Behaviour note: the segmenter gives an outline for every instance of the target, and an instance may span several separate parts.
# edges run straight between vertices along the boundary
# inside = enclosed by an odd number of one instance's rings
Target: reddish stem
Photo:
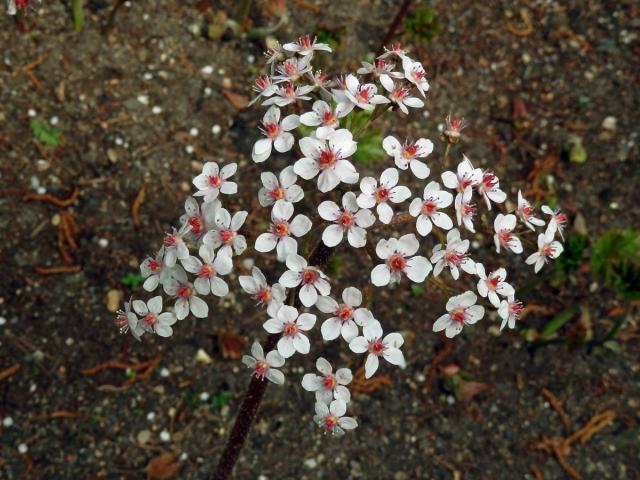
[[[397,13],[389,27],[377,51],[376,56],[381,55],[384,51],[384,47],[388,44],[395,34],[398,28],[404,19],[407,14],[409,9],[415,0],[405,0],[399,8]]]

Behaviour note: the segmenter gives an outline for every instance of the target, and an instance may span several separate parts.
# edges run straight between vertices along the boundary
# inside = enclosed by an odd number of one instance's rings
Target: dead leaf
[[[223,94],[234,108],[238,110],[244,109],[248,106],[249,102],[249,98],[247,96],[226,90],[221,91]]]
[[[484,383],[472,381],[461,380],[458,392],[463,402],[467,403],[471,401],[474,397],[483,392],[489,390],[489,386]]]
[[[222,332],[218,332],[218,342],[223,358],[234,360],[241,358],[242,353],[245,349],[245,341],[243,337],[234,333]]]
[[[176,458],[176,455],[172,453],[164,453],[155,458],[150,461],[147,467],[147,473],[150,478],[156,480],[167,480],[175,477],[180,469],[181,468],[181,464],[175,462]]]

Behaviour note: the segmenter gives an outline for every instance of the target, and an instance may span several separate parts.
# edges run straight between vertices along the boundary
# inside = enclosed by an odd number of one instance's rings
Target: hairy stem
[[[225,447],[221,455],[216,470],[211,478],[215,480],[226,480],[230,478],[250,431],[269,383],[268,381],[253,376],[250,382]],[[321,269],[325,269],[331,254],[331,249],[320,241],[309,256],[308,264]],[[281,334],[270,334],[263,348],[266,353],[275,348]],[[301,304],[297,294],[288,302],[299,309]],[[299,288],[294,290],[296,294]]]
[[[76,32],[82,31],[84,27],[84,13],[83,9],[82,0],[72,0],[72,14],[75,28]]]
[[[384,51],[385,46],[389,43],[395,34],[407,14],[409,9],[415,0],[404,0],[399,9],[397,13],[389,27],[377,51],[376,56],[381,55]]]

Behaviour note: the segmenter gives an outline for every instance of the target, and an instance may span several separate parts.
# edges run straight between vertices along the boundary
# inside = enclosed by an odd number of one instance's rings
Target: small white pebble
[[[197,128],[196,127],[192,127],[189,131],[190,135],[194,137],[198,136],[199,132]]]
[[[160,433],[160,437],[161,441],[166,442],[168,442],[170,439],[170,435],[168,431],[166,430],[162,430]]]
[[[152,80],[154,78],[152,73],[148,72],[147,72],[143,75],[143,79],[146,80]]]
[[[207,392],[202,392],[200,395],[200,400],[204,402],[205,402],[210,398],[210,394]]]
[[[212,66],[211,65],[207,65],[207,66],[202,67],[201,72],[206,75],[210,75],[212,74],[214,70]]]
[[[4,427],[8,428],[12,426],[14,422],[13,421],[12,417],[8,417],[10,416],[4,418],[2,423]]]
[[[212,92],[212,89],[209,87],[205,87],[204,90],[204,96],[207,97],[211,96]]]
[[[59,118],[56,116],[52,116],[50,119],[50,124],[53,126],[57,125],[59,122]]]
[[[150,422],[154,420],[156,416],[155,412],[149,412],[146,417],[149,422],[150,420]]]
[[[65,342],[66,345],[68,346],[72,346],[74,343],[74,339],[72,337],[68,337]]]
[[[7,321],[8,320],[4,317],[0,317],[0,326],[5,325]]]
[[[611,202],[609,206],[611,208],[609,209],[615,210],[619,208],[619,204],[616,202]]]
[[[186,452],[182,452],[179,457],[179,460],[182,461],[186,461],[188,457],[188,454]]]
[[[98,245],[102,248],[106,248],[109,244],[109,240],[105,238],[100,238],[98,241]]]
[[[30,393],[34,393],[36,391],[37,387],[37,385],[33,383],[30,386],[29,391]]]
[[[221,132],[221,126],[217,124],[213,125],[211,130],[214,135],[219,135]]]
[[[116,137],[114,141],[117,146],[122,146],[124,142],[122,138],[118,137]]]
[[[137,97],[137,101],[142,104],[144,105],[148,105],[149,103],[149,97],[146,95],[140,95]]]
[[[21,443],[18,447],[18,452],[23,455],[27,453],[28,449],[28,447],[25,443]]]
[[[253,64],[255,61],[255,56],[251,54],[247,56],[247,61],[249,64]]]
[[[154,106],[152,109],[152,113],[157,115],[158,114],[162,113],[162,108],[159,106]]]
[[[45,194],[47,190],[46,189],[45,187],[41,186],[36,189],[36,192],[41,195]]]
[[[170,375],[170,371],[165,367],[160,370],[160,373],[161,377],[165,378],[169,376]]]
[[[185,148],[186,153],[189,154],[193,154],[194,150],[194,147],[190,145],[187,145]]]
[[[36,110],[32,109],[28,109],[28,113],[27,111],[29,117],[35,117],[37,114]]]

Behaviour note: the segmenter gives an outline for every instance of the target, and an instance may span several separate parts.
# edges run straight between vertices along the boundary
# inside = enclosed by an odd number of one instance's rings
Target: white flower
[[[155,333],[160,336],[165,337],[171,336],[173,332],[171,325],[176,324],[176,317],[173,313],[169,312],[162,313],[162,296],[157,296],[150,299],[146,303],[140,300],[134,300],[132,303],[134,311],[143,318],[140,321],[143,328],[148,331]]]
[[[551,259],[557,258],[563,251],[563,247],[561,243],[554,240],[555,233],[552,229],[548,228],[544,234],[539,234],[538,239],[538,251],[530,255],[525,261],[526,264],[533,264],[535,273],[538,273],[543,266]]]
[[[215,249],[220,248],[219,253],[227,255],[230,257],[234,254],[239,255],[243,253],[247,247],[246,238],[242,235],[238,234],[238,231],[244,223],[248,214],[246,211],[237,211],[232,217],[227,209],[221,208],[216,213],[215,225],[211,230],[207,232],[203,238],[203,243]]]
[[[446,191],[440,190],[440,186],[438,182],[432,181],[424,188],[423,199],[416,198],[410,203],[409,212],[413,217],[417,217],[416,226],[418,233],[423,236],[427,236],[432,230],[434,224],[438,227],[444,230],[450,230],[453,226],[453,222],[447,214],[439,211],[439,209],[447,207],[453,202],[453,195]]]
[[[497,270],[492,272],[488,275],[486,274],[484,265],[481,263],[476,263],[476,271],[479,278],[477,286],[478,293],[483,297],[487,297],[493,306],[497,309],[500,305],[500,300],[498,295],[505,297],[515,295],[515,290],[510,284],[505,281],[507,274],[505,268],[500,268]]]
[[[322,402],[316,402],[315,409],[314,422],[326,432],[337,436],[344,435],[345,431],[355,429],[358,425],[355,419],[351,417],[345,417],[346,409],[346,403],[341,400],[334,400],[328,405]]]
[[[399,43],[391,44],[391,48],[389,50],[385,45],[384,49],[384,53],[378,56],[377,59],[385,59],[389,57],[394,55],[398,57],[398,58],[402,60],[405,58],[409,58],[406,54],[406,50],[402,49],[401,44]]]
[[[173,233],[165,235],[163,240],[164,250],[164,264],[170,268],[176,265],[176,259],[183,260],[189,256],[189,250],[184,240],[185,230],[176,231],[174,227]]]
[[[164,263],[164,246],[156,254],[155,258],[147,257],[140,265],[141,276],[145,279],[143,286],[144,290],[151,292],[155,290],[160,283],[164,283],[169,277],[170,271],[170,267],[167,267]]]
[[[437,319],[433,326],[433,331],[438,332],[444,330],[447,337],[452,338],[461,332],[464,326],[473,324],[480,320],[484,315],[484,307],[475,304],[478,297],[471,291],[467,291],[462,294],[452,297],[447,301],[446,308],[448,313]]]
[[[239,282],[241,287],[257,301],[259,306],[264,304],[269,307],[273,304],[277,304],[281,305],[285,299],[285,290],[283,286],[276,282],[272,287],[268,285],[266,278],[258,267],[252,267],[252,276],[239,276]]]
[[[330,285],[325,274],[317,268],[307,265],[307,261],[301,256],[293,253],[286,258],[286,265],[289,269],[282,274],[279,280],[280,284],[287,288],[295,288],[302,285],[299,291],[299,296],[300,300],[305,307],[310,307],[316,304],[319,295],[326,296],[330,294]]]
[[[141,336],[144,334],[145,330],[137,315],[131,311],[132,302],[124,302],[124,310],[118,310],[116,314],[116,318],[115,322],[118,327],[121,334],[123,334],[130,331],[132,335],[137,341],[141,341]]]
[[[348,287],[343,290],[342,296],[343,304],[339,304],[332,298],[328,296],[322,296],[318,298],[316,306],[321,312],[326,313],[333,314],[334,316],[324,321],[321,327],[321,332],[324,340],[329,341],[337,338],[341,334],[345,341],[349,342],[358,335],[358,326],[364,326],[373,320],[373,316],[369,309],[363,308],[358,308],[362,303],[362,293],[356,287]]]
[[[304,195],[303,189],[299,186],[295,184],[297,177],[293,170],[293,166],[288,166],[280,172],[278,179],[272,172],[265,172],[261,173],[261,179],[263,186],[259,191],[258,196],[259,202],[261,206],[265,207],[273,205],[277,200],[283,200],[291,203],[295,203],[301,200]]]
[[[300,79],[305,74],[311,71],[310,63],[312,56],[306,57],[293,57],[289,58],[279,65],[278,64],[277,71],[281,74],[273,78],[278,82],[288,81],[294,83]]]
[[[464,225],[466,229],[474,233],[475,231],[473,223],[473,219],[476,213],[475,204],[470,203],[472,198],[473,187],[469,186],[462,193],[458,193],[455,198],[455,207],[458,226]]]
[[[511,329],[515,328],[515,324],[523,308],[522,303],[516,300],[513,295],[509,295],[507,299],[502,301],[499,306],[498,313],[502,320],[500,330],[504,330],[504,327],[508,325]]]
[[[381,239],[376,246],[376,253],[380,259],[386,260],[384,264],[377,265],[371,272],[371,280],[374,285],[379,286],[400,282],[402,272],[412,281],[418,283],[422,283],[433,267],[426,258],[422,256],[414,256],[419,248],[419,243],[415,235],[411,233],[403,236],[398,239],[394,238],[390,238],[389,240]]]
[[[191,256],[181,262],[186,271],[197,276],[193,286],[200,295],[208,295],[210,292],[219,297],[226,296],[229,290],[227,283],[218,275],[227,275],[232,271],[233,267],[231,257],[222,249],[216,254],[211,246],[204,244],[199,248],[199,255],[202,260],[194,256]]]
[[[494,229],[496,233],[494,235],[494,240],[497,252],[500,253],[501,247],[504,247],[512,251],[513,253],[518,254],[522,253],[523,249],[520,239],[512,233],[512,232],[516,225],[516,216],[512,214],[504,215],[499,213],[494,220]]]
[[[249,102],[249,106],[253,105],[257,101],[263,97],[269,97],[273,95],[278,87],[272,81],[271,77],[266,75],[262,76],[258,76],[255,80],[254,86],[252,88],[258,95]]]
[[[341,182],[354,185],[358,180],[358,173],[352,163],[347,159],[356,151],[357,145],[350,131],[345,129],[340,129],[329,135],[325,141],[310,137],[300,138],[299,145],[304,157],[296,161],[294,168],[294,172],[308,181],[318,175],[317,188],[323,193],[332,190]]]
[[[353,377],[351,371],[347,368],[339,368],[334,375],[331,364],[326,359],[319,357],[316,362],[316,368],[322,375],[318,375],[311,373],[305,374],[301,383],[304,389],[311,392],[316,392],[316,401],[328,404],[334,399],[341,400],[347,403],[350,401],[350,391],[344,386],[351,382]]]
[[[344,97],[339,96],[336,100],[339,104],[344,104],[340,107],[348,114],[356,106],[365,110],[373,110],[377,104],[389,103],[389,100],[384,96],[377,94],[377,85],[369,83],[361,85],[356,76],[349,74],[345,80],[345,90],[343,91]]]
[[[386,82],[390,77],[402,79],[404,77],[403,73],[393,71],[395,67],[395,64],[386,62],[385,60],[379,58],[373,64],[363,61],[361,62],[362,66],[356,71],[360,75],[365,75],[370,74],[379,79]]]
[[[314,37],[312,42],[309,35],[305,35],[299,37],[296,43],[287,43],[283,45],[284,50],[297,53],[304,56],[307,56],[311,54],[315,51],[324,51],[331,52],[332,50],[328,44],[320,43],[316,43],[318,37]]]
[[[534,217],[534,210],[532,206],[522,195],[521,190],[518,190],[518,206],[516,212],[517,214],[526,226],[533,231],[535,231],[535,226],[541,226],[545,224],[544,220]]]
[[[418,98],[411,96],[409,88],[403,85],[396,86],[392,79],[387,74],[380,77],[381,84],[389,94],[388,96],[391,101],[397,104],[400,109],[403,113],[408,114],[409,112],[407,107],[416,108],[420,108],[424,107],[424,102]]]
[[[319,205],[318,210],[320,217],[334,223],[326,228],[322,235],[322,239],[325,245],[329,247],[334,247],[342,241],[346,231],[349,244],[355,248],[362,248],[366,243],[366,228],[370,227],[375,222],[375,218],[369,209],[359,209],[354,192],[348,192],[343,195],[342,200],[343,209],[341,210],[335,202],[327,200],[323,202]]]
[[[457,174],[450,171],[446,171],[441,174],[441,176],[443,183],[447,188],[456,190],[461,193],[465,191],[468,186],[476,187],[482,181],[482,170],[478,168],[474,168],[468,158],[463,154],[463,160],[457,165]]]
[[[219,169],[217,162],[206,162],[203,168],[203,172],[193,179],[193,184],[199,189],[193,196],[203,196],[205,203],[216,199],[220,193],[229,195],[237,193],[237,184],[228,180],[237,170],[237,163],[230,163]]]
[[[276,368],[284,366],[285,360],[281,354],[277,351],[270,351],[265,358],[263,349],[257,341],[251,346],[251,356],[245,354],[242,358],[242,362],[249,368],[253,369],[253,374],[255,377],[263,380],[265,378],[274,383],[279,385],[283,384],[285,379],[284,374]]]
[[[430,140],[422,138],[415,142],[406,142],[403,146],[394,136],[387,136],[383,141],[383,148],[388,155],[393,157],[396,165],[399,169],[404,170],[410,168],[414,175],[419,179],[424,179],[429,176],[430,170],[428,166],[417,158],[424,158],[433,152],[433,144]]]
[[[278,310],[275,318],[268,319],[263,325],[266,331],[273,334],[282,333],[282,337],[278,340],[277,350],[285,359],[291,357],[296,351],[303,354],[307,354],[310,349],[310,343],[308,337],[300,332],[311,330],[314,325],[317,317],[313,314],[305,313],[298,315],[298,309],[287,305],[282,305]]]
[[[476,274],[476,269],[475,262],[468,256],[469,240],[462,240],[459,232],[457,228],[454,228],[447,233],[447,241],[446,246],[439,244],[434,247],[432,253],[430,260],[434,265],[433,276],[438,276],[445,267],[449,267],[453,280],[459,279],[459,268],[467,273],[472,274]]]
[[[393,211],[387,202],[400,203],[408,199],[411,195],[411,191],[406,186],[397,186],[399,176],[397,168],[387,168],[381,174],[379,187],[375,178],[371,177],[365,177],[361,180],[360,185],[361,193],[357,199],[358,206],[362,208],[372,208],[377,204],[376,210],[380,221],[387,225],[393,218]]]
[[[402,64],[405,77],[408,81],[414,84],[423,97],[425,97],[425,92],[429,90],[429,84],[426,78],[426,73],[421,63],[413,60],[405,56],[402,60]]]
[[[491,210],[491,202],[498,203],[503,203],[506,199],[506,193],[500,189],[498,177],[489,171],[484,171],[480,182],[478,183],[477,188],[478,192],[484,197],[488,209]]]
[[[176,297],[176,302],[174,308],[176,317],[180,320],[186,318],[190,310],[196,318],[206,318],[209,310],[207,303],[197,296],[197,292],[192,283],[188,282],[186,274],[183,268],[178,266],[172,272],[172,278],[162,285],[166,294],[171,295]]]
[[[369,352],[365,364],[365,379],[370,378],[378,369],[380,356],[390,363],[404,368],[405,364],[404,357],[400,349],[404,341],[403,336],[399,333],[391,333],[382,338],[383,331],[379,321],[373,321],[364,326],[363,331],[363,335],[355,338],[349,343],[349,348],[355,353],[360,353]]]
[[[312,111],[304,113],[300,117],[300,122],[304,125],[318,127],[315,132],[315,136],[320,140],[324,140],[339,127],[339,119],[348,114],[342,106],[338,105],[334,112],[328,103],[322,100],[316,100],[312,107]]]
[[[281,120],[281,113],[279,107],[273,106],[268,109],[263,118],[261,132],[267,137],[257,141],[254,145],[252,151],[252,159],[256,162],[262,162],[268,159],[272,151],[272,146],[277,151],[281,153],[289,151],[293,147],[295,139],[289,131],[298,127],[300,123],[299,116],[293,114],[286,117]]]
[[[541,207],[542,212],[546,214],[551,216],[548,224],[547,231],[552,231],[554,236],[557,231],[559,234],[564,242],[563,231],[566,226],[568,222],[568,218],[565,214],[561,212],[559,208],[553,209],[546,205]]]
[[[290,222],[289,221],[294,212],[294,208],[292,204],[283,200],[278,200],[274,205],[271,212],[271,218],[272,222],[270,226],[269,231],[258,236],[255,243],[256,250],[260,252],[269,252],[275,248],[277,253],[277,257],[279,261],[284,261],[291,255],[297,253],[297,241],[291,236],[300,237],[308,233],[313,223],[305,215],[299,214]]]
[[[266,106],[275,104],[280,107],[283,107],[299,100],[310,100],[311,96],[306,96],[316,87],[308,85],[295,86],[291,83],[287,81],[284,85],[277,87],[274,95],[263,102],[262,105]]]
[[[219,199],[203,203],[201,209],[197,200],[190,196],[185,200],[185,213],[180,218],[181,229],[187,230],[187,235],[194,240],[199,241],[204,234],[215,226],[215,219],[217,211],[221,208],[221,203]]]

